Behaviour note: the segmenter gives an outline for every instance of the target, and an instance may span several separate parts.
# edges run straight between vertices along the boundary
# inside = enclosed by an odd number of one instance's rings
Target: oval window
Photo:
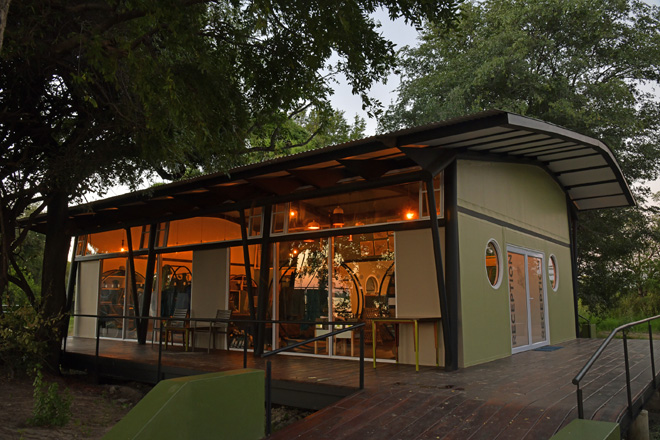
[[[558,271],[556,259],[555,255],[551,255],[549,259],[548,266],[548,274],[551,287],[553,291],[557,291],[558,285]]]
[[[500,261],[500,255],[499,248],[497,244],[494,240],[490,240],[487,245],[485,255],[485,261],[487,276],[490,283],[492,287],[496,288],[499,286],[501,278]]]

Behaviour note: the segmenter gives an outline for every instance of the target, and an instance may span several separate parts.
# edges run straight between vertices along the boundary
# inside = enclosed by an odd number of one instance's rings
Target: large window
[[[119,316],[135,316],[133,285],[130,275],[131,273],[128,259],[122,258],[105,259],[102,263],[103,271],[101,275],[99,294],[99,315],[108,317],[101,319],[100,336],[120,338],[136,338],[136,320],[119,318]],[[135,283],[139,303],[141,303],[144,291],[145,279],[143,275],[146,263],[144,260],[136,258]]]
[[[272,234],[281,234],[359,226],[416,220],[429,217],[425,185],[421,181],[336,195],[274,205],[271,229]],[[442,174],[434,179],[434,192],[438,216],[442,217],[443,210],[442,185]]]
[[[365,322],[365,345],[368,353],[374,343],[371,326],[371,318],[396,315],[395,289],[394,232],[384,232],[373,234],[359,234],[334,237],[327,239],[309,239],[276,243],[278,264],[277,299],[278,319],[293,322],[281,324],[278,329],[278,346],[285,346],[360,322]],[[333,338],[295,349],[300,352],[338,356],[359,356],[359,331],[344,333]],[[395,344],[394,331],[390,328],[380,326],[377,341],[377,357],[382,358],[393,358]],[[316,325],[298,324],[294,321],[314,321]],[[328,326],[328,322],[342,323],[335,326]]]

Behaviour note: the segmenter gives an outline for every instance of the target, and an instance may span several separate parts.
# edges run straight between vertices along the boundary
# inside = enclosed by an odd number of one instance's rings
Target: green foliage
[[[294,154],[319,148],[343,143],[363,137],[366,124],[365,120],[356,115],[352,125],[345,119],[344,112],[332,109],[314,108],[310,110],[304,109],[290,116],[280,115],[281,120],[276,124],[270,124],[257,128],[252,131],[249,139],[250,153],[244,157],[246,163],[252,163],[281,156],[287,154]]]
[[[30,424],[36,426],[63,426],[67,424],[71,417],[71,408],[72,398],[66,389],[61,394],[59,391],[59,385],[56,383],[49,383],[43,380],[43,376],[40,368],[35,368],[35,378],[33,383],[34,389],[34,399],[33,416],[29,421]]]
[[[489,0],[466,3],[461,7],[461,19],[452,31],[430,24],[425,27],[420,46],[403,50],[403,74],[397,102],[389,108],[380,122],[380,130],[391,130],[495,108],[545,120],[602,140],[612,149],[628,181],[635,184],[636,197],[642,203],[649,192],[638,185],[643,181],[657,179],[660,169],[660,103],[650,87],[660,83],[657,61],[660,57],[660,8],[638,0]],[[634,290],[642,293],[656,288],[659,279],[656,265],[658,231],[654,210],[644,207],[580,213],[578,234],[579,294],[599,311],[613,306],[618,294],[626,294]]]
[[[35,312],[32,307],[26,305],[11,311],[6,311],[0,318],[0,365],[9,369],[11,373],[31,371],[39,364],[43,364],[48,347],[47,343],[39,335],[52,333],[57,319],[53,318],[47,319]]]
[[[250,133],[270,127],[271,133],[288,129],[289,119],[303,108],[328,109],[334,78],[343,74],[366,108],[376,108],[367,93],[373,83],[385,77],[396,60],[392,43],[382,36],[370,15],[378,8],[388,8],[390,15],[421,26],[423,20],[449,22],[457,12],[455,0],[354,0],[338,2],[299,0],[205,0],[199,1],[153,0],[76,2],[23,0],[13,2],[6,26],[0,65],[0,210],[0,292],[5,293],[10,282],[22,289],[44,316],[61,316],[66,304],[64,285],[68,202],[81,200],[88,191],[102,193],[113,184],[124,183],[135,189],[146,173],[155,172],[168,180],[184,177],[187,170],[220,172],[242,164],[250,150]],[[39,302],[30,296],[29,282],[20,280],[21,266],[9,260],[25,237],[15,234],[17,223],[31,204],[35,206],[34,215],[47,211],[48,227]],[[8,274],[11,265],[16,272],[13,278]],[[275,141],[273,150],[283,145]],[[57,340],[58,330],[50,336]]]

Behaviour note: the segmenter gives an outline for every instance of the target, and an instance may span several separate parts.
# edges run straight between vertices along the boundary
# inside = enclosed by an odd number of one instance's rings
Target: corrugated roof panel
[[[551,162],[548,166],[549,169],[554,172],[563,172],[567,171],[599,166],[606,166],[607,164],[606,160],[601,155],[592,155],[594,156],[589,156],[571,159],[567,159],[560,161]]]
[[[508,145],[524,139],[533,134],[529,132],[514,130],[495,135],[482,137],[477,137],[462,141],[445,144],[442,144],[443,147],[473,147],[469,149],[479,150],[497,147],[499,145]]]
[[[566,151],[556,152],[550,154],[537,156],[536,159],[543,162],[549,162],[566,159],[566,158],[575,157],[597,153],[592,147],[577,146],[575,147],[571,147],[566,149]]]
[[[614,180],[616,180],[616,177],[613,171],[608,167],[604,167],[602,168],[564,173],[558,176],[559,181],[565,186],[571,187],[570,186],[588,183],[596,183]]]
[[[621,195],[606,197],[602,197],[590,199],[579,200],[575,202],[579,209],[582,210],[598,209],[614,207],[618,207],[629,206],[628,198],[622,194]]]
[[[556,142],[556,140],[544,134],[535,134],[527,137],[524,142],[517,142],[511,145],[504,147],[490,149],[489,152],[497,154],[502,153],[508,153],[520,150],[524,150],[538,145],[538,142],[548,143]]]
[[[530,157],[535,157],[540,155],[544,155],[553,152],[557,152],[564,151],[569,148],[576,146],[576,144],[571,142],[566,142],[562,143],[552,144],[538,147],[531,147],[525,150],[518,151],[511,153],[512,155]]]
[[[451,148],[453,143],[460,142],[476,138],[482,138],[500,133],[510,133],[516,131],[509,128],[500,126],[496,127],[491,127],[477,130],[473,132],[469,132],[443,137],[438,137],[428,142],[428,146],[443,146],[447,145]]]
[[[606,183],[575,187],[567,191],[572,199],[582,199],[592,197],[598,197],[619,194],[621,194],[621,188],[618,182],[610,182]]]

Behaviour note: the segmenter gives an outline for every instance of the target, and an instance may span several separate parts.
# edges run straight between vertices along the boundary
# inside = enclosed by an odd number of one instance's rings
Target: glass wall
[[[160,294],[159,309],[158,316],[168,317],[173,315],[175,309],[186,309],[190,312],[190,302],[191,298],[193,274],[192,259],[192,251],[186,252],[178,252],[165,254],[161,254],[160,259],[160,267],[158,273],[158,286]]]
[[[250,274],[253,294],[251,299],[249,289],[243,247],[231,247],[230,252],[230,266],[228,307],[232,312],[232,319],[236,319],[229,328],[228,340],[230,348],[243,348],[245,333],[249,326],[239,321],[250,319],[250,299],[255,310],[258,304],[258,291],[261,271],[260,267],[261,259],[261,246],[255,245],[248,246],[250,269]],[[268,278],[269,294],[266,309],[266,319],[273,319],[273,309],[272,288],[272,268],[268,267]],[[271,325],[267,325],[265,339],[265,349],[272,349],[273,332]],[[253,340],[251,334],[248,340],[248,348],[252,348]]]
[[[120,338],[136,338],[135,327],[135,320],[118,318],[112,316],[135,316],[133,293],[128,262],[127,258],[114,258],[102,260],[102,270],[99,293],[99,306],[98,313],[102,316],[110,316],[101,320],[100,336]],[[145,280],[143,273],[147,262],[136,259],[136,286],[139,300],[143,296]]]
[[[365,351],[369,354],[374,342],[371,326],[371,319],[378,317],[396,316],[396,306],[394,246],[394,232],[382,232],[373,234],[346,235],[324,239],[311,239],[276,243],[278,268],[277,299],[278,319],[292,322],[279,324],[277,345],[281,347],[329,333],[333,328],[338,329],[361,322],[365,322]],[[293,349],[298,352],[341,356],[359,356],[359,331],[343,333],[333,338]],[[376,342],[378,358],[394,358],[395,338],[393,328],[379,324]],[[294,321],[313,321],[317,324],[298,324]],[[328,322],[343,323],[335,326],[328,326]]]
[[[328,239],[323,239],[284,242],[276,244],[277,251],[278,277],[278,314],[280,320],[293,321],[316,321],[320,323],[328,321]],[[328,326],[303,324],[284,323],[279,325],[278,334],[278,346],[286,346],[319,335]],[[318,343],[313,347],[304,346],[293,350],[299,352],[327,353],[327,344],[323,343],[320,349]]]
[[[397,185],[299,201],[274,205],[271,231],[274,235],[318,230],[410,221],[429,217],[425,184],[418,182]],[[434,192],[438,217],[443,217],[442,182],[442,174],[434,179]]]
[[[80,236],[77,243],[76,252],[77,256],[128,252],[128,242],[124,228],[115,230]],[[132,241],[134,250],[139,249],[140,239],[142,233],[143,227],[133,227],[131,230]]]

